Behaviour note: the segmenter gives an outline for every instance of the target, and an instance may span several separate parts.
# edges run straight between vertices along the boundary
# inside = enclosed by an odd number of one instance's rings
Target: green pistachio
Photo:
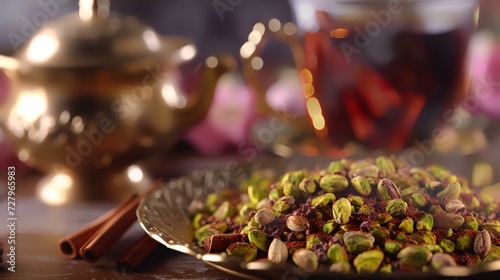
[[[351,170],[350,175],[353,177],[361,176],[369,178],[378,178],[379,174],[379,170],[377,166],[370,164],[368,164],[368,165],[357,168],[351,168]]]
[[[409,237],[410,239],[415,241],[419,244],[435,245],[436,243],[436,237],[432,232],[428,231],[420,231],[412,233]]]
[[[330,263],[335,263],[340,262],[349,261],[348,256],[344,248],[344,247],[337,243],[336,243],[329,247],[329,248],[327,252],[327,259],[328,259]]]
[[[327,169],[329,173],[333,174],[338,173],[342,173],[345,169],[345,167],[342,161],[338,160],[339,161],[332,161],[329,165]]]
[[[401,195],[402,197],[406,197],[419,192],[421,190],[418,186],[414,185],[402,190],[401,191]]]
[[[398,260],[403,264],[410,267],[417,269],[422,267],[430,262],[432,254],[426,247],[422,246],[411,246],[402,249],[397,255]]]
[[[396,173],[396,168],[392,160],[387,157],[383,156],[380,156],[375,159],[375,164],[378,168],[380,173],[383,177],[386,177],[391,174]]]
[[[388,241],[384,243],[384,251],[390,254],[397,254],[403,247],[403,246],[400,242],[394,241]]]
[[[252,204],[255,205],[261,200],[266,197],[267,197],[267,191],[263,189],[258,188],[257,186],[251,185],[249,185],[247,190],[248,196]]]
[[[399,217],[400,218],[405,216],[408,207],[407,203],[400,199],[392,199],[387,203],[386,207],[386,211],[390,214],[395,217]]]
[[[364,203],[364,201],[362,197],[358,196],[350,196],[346,199],[348,199],[352,206],[358,207],[363,205]]]
[[[378,214],[377,218],[377,222],[379,222],[379,224],[385,224],[392,220],[392,216],[388,213],[382,213]]]
[[[464,217],[465,221],[463,225],[462,224],[462,228],[469,229],[471,229],[475,231],[478,231],[479,227],[479,223],[478,222],[473,216],[469,215],[468,215]]]
[[[430,250],[433,254],[436,253],[443,253],[443,251],[441,247],[439,245],[435,244],[433,245],[428,244],[424,245],[426,248]]]
[[[332,174],[334,175],[329,175],[323,176],[320,180],[319,184],[322,189],[329,193],[339,192],[346,189],[347,188],[349,183],[347,179],[344,176],[336,174]]]
[[[295,198],[292,196],[284,196],[277,200],[273,206],[273,210],[277,212],[285,212],[290,209],[290,208],[295,202]]]
[[[209,227],[202,227],[195,231],[194,236],[198,246],[202,246],[204,243],[205,239],[213,235],[222,233],[217,230]]]
[[[386,229],[378,226],[379,227],[373,227],[371,231],[370,232],[375,239],[375,242],[379,243],[377,244],[382,244],[386,238],[387,238],[390,236],[390,232]]]
[[[228,217],[233,217],[235,213],[235,210],[228,200],[222,203],[213,214],[214,217],[218,220],[223,220]]]
[[[366,177],[361,176],[357,176],[351,179],[351,183],[355,190],[360,194],[364,196],[368,196],[371,192],[371,187],[370,183]]]
[[[439,181],[429,181],[425,183],[425,188],[430,191],[432,191],[436,190],[441,187],[442,187],[442,183]]]
[[[500,260],[500,255],[492,254],[488,254],[483,260],[482,262],[484,263],[496,261]]]
[[[386,228],[390,231],[393,232],[397,230],[398,229],[398,225],[395,223],[390,222],[386,224]]]
[[[433,205],[429,207],[428,212],[428,213],[433,214],[437,214],[443,212],[443,209],[438,205]]]
[[[456,250],[460,251],[464,251],[469,249],[472,248],[473,244],[473,239],[470,235],[466,233],[462,233],[456,240],[456,247],[455,245]]]
[[[483,229],[489,232],[489,233],[497,238],[500,238],[500,221],[498,220],[494,220],[492,221],[486,222],[481,225],[482,229]]]
[[[476,210],[480,208],[480,204],[479,200],[475,197],[472,197],[472,198],[469,205],[465,206],[468,207],[466,208],[472,210]]]
[[[387,178],[382,178],[379,182],[377,186],[377,197],[381,200],[401,199],[401,192],[398,186],[395,185],[391,180]]]
[[[316,184],[313,179],[305,178],[300,181],[299,186],[298,186],[300,191],[307,194],[313,194],[316,190]]]
[[[436,194],[437,198],[444,199],[458,199],[460,195],[461,191],[461,187],[460,183],[456,182],[452,182],[441,191]]]
[[[449,253],[453,252],[455,248],[455,244],[450,240],[448,239],[444,239],[440,241],[438,245],[442,248],[443,252],[448,253]]]
[[[270,190],[269,195],[268,193],[268,198],[271,200],[276,200],[283,196],[283,194],[282,190],[281,190],[277,188]]]
[[[441,181],[442,181],[450,177],[452,174],[447,168],[441,165],[432,165],[427,168],[430,173],[437,179]]]
[[[350,253],[356,254],[359,253],[366,251],[373,247],[373,245],[375,241],[375,239],[371,234],[359,231],[352,231],[344,233],[343,238],[344,243]]]
[[[318,236],[312,235],[308,235],[306,239],[306,249],[313,249],[313,247],[317,244],[321,244],[322,242],[322,241]]]
[[[244,204],[240,209],[238,213],[239,213],[239,215],[243,217],[248,219],[251,212],[256,210],[251,206],[247,204]]]
[[[311,203],[312,206],[321,207],[326,206],[329,204],[334,202],[336,198],[336,196],[332,193],[324,193],[326,194],[319,195],[313,198],[310,203]]]
[[[378,250],[369,250],[371,251],[366,251],[361,253],[357,255],[353,262],[353,264],[355,268],[358,273],[373,273],[378,270],[378,269],[382,262],[384,257],[384,253],[382,251]]]
[[[330,272],[339,273],[345,274],[350,272],[351,268],[351,266],[349,262],[347,261],[340,261],[342,262],[337,262],[330,265],[329,270]]]
[[[361,214],[369,214],[374,212],[374,210],[372,206],[365,204],[361,206],[360,206],[357,211],[356,213]]]
[[[228,255],[232,255],[241,256],[245,262],[250,262],[255,260],[257,255],[257,249],[254,245],[243,242],[235,242],[228,246],[227,250],[226,251]]]
[[[206,215],[202,213],[197,213],[194,217],[192,223],[194,229],[197,229],[201,227],[200,222],[202,219],[206,217]]]
[[[298,186],[298,185],[288,182],[283,185],[283,194],[286,196],[294,196],[292,197],[298,198],[301,196],[301,192]]]
[[[325,223],[322,228],[323,233],[327,233],[330,234],[335,231],[338,227],[338,224],[333,221],[328,221],[330,222]]]
[[[383,273],[391,274],[392,272],[392,265],[390,264],[382,264],[380,267],[380,272]]]
[[[345,224],[348,222],[351,215],[351,204],[348,199],[344,198],[340,198],[333,204],[332,209],[333,215],[333,219],[336,223],[341,224]]]
[[[427,203],[426,199],[425,198],[422,194],[418,193],[414,193],[409,196],[411,197],[409,197],[413,204],[414,205],[417,207],[424,207]]]
[[[207,194],[205,205],[208,207],[214,206],[216,205],[218,200],[219,200],[219,195],[216,193],[212,193],[208,195]]]
[[[257,248],[263,251],[267,251],[269,246],[269,242],[268,242],[266,233],[263,232],[259,230],[252,230],[248,232],[248,237],[250,244],[252,244]]]
[[[399,242],[404,242],[408,239],[407,235],[403,232],[401,232],[397,233],[394,237],[394,241],[395,240]]]
[[[318,265],[318,258],[316,254],[310,250],[301,248],[295,251],[292,257],[293,262],[300,268],[304,271],[308,273],[312,273],[313,272],[317,269]]]
[[[453,234],[454,233],[452,229],[450,228],[449,228],[446,233],[445,236],[447,238],[451,237]]]
[[[457,266],[457,264],[451,255],[444,253],[434,253],[431,259],[431,266],[435,269],[440,269],[444,267],[455,266]]]
[[[434,220],[432,215],[430,214],[425,214],[418,222],[417,220],[416,229],[419,230],[424,230],[431,231],[434,225]]]
[[[398,228],[405,233],[409,233],[407,234],[413,233],[414,229],[414,222],[410,217],[403,219]]]
[[[425,170],[421,168],[417,167],[410,169],[410,172],[414,179],[420,182],[427,182],[432,181],[432,175]]]

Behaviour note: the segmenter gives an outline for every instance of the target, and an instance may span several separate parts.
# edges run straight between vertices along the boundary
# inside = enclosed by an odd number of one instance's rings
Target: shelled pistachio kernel
[[[403,248],[397,255],[397,259],[403,264],[416,269],[421,268],[430,262],[432,255],[431,251],[427,249],[427,248],[423,246],[418,245],[416,246],[412,246]]]
[[[235,242],[228,246],[226,250],[227,254],[230,255],[234,255],[241,256],[245,262],[250,262],[255,260],[257,255],[257,248],[253,245],[248,243],[242,242]]]
[[[475,237],[473,247],[475,253],[482,258],[484,258],[489,252],[491,248],[491,237],[488,231],[484,230],[483,230],[479,232],[478,232]]]
[[[302,232],[306,231],[309,227],[310,226],[307,218],[301,216],[293,215],[292,215],[287,218],[286,223],[287,228],[295,232]]]
[[[431,258],[431,266],[435,269],[440,269],[444,267],[453,266],[453,267],[458,265],[457,264],[451,255],[444,253],[435,253]]]
[[[312,206],[321,207],[326,206],[330,203],[332,203],[335,201],[336,197],[333,193],[326,193],[317,196],[313,198],[312,199],[310,203]]]
[[[387,178],[382,178],[379,182],[377,186],[377,197],[381,200],[401,199],[402,197],[401,192],[398,186],[391,180]]]
[[[345,198],[341,198],[336,201],[335,202],[332,207],[333,216],[333,220],[337,223],[342,225],[348,223],[352,211],[351,206],[351,204],[349,200]]]
[[[273,206],[273,210],[277,212],[285,212],[291,208],[291,207],[295,202],[295,198],[292,196],[283,196],[277,200]]]
[[[454,251],[455,249],[455,245],[452,240],[446,239],[444,239],[440,241],[438,245],[442,248],[443,252],[448,253],[450,253]]]
[[[236,212],[234,208],[230,203],[229,201],[225,201],[219,206],[213,214],[214,217],[218,220],[223,220],[228,217],[233,217],[235,213]]]
[[[384,253],[377,249],[372,250],[363,252],[356,256],[354,260],[353,259],[353,264],[355,268],[358,273],[374,273],[378,269],[382,262],[384,257]]]
[[[369,233],[364,232],[360,231],[350,231],[343,234],[343,241],[348,251],[349,252],[355,254],[363,252],[372,248],[375,241],[375,238]]]
[[[356,176],[351,179],[351,183],[354,188],[360,195],[367,196],[371,193],[371,186],[369,181],[366,177],[360,176]]]
[[[257,223],[262,226],[268,225],[269,224],[274,221],[275,217],[274,211],[270,209],[266,208],[263,208],[256,212],[254,218]]]
[[[272,262],[278,264],[284,264],[287,262],[288,258],[288,250],[284,242],[277,238],[274,238],[269,247],[268,252],[268,259]]]
[[[455,245],[456,250],[460,251],[464,251],[469,249],[473,247],[473,239],[468,233],[464,232],[456,239],[456,247]]]
[[[403,246],[400,242],[394,241],[388,241],[384,243],[384,251],[391,254],[397,254],[403,247]]]
[[[258,230],[250,230],[247,235],[249,242],[255,246],[257,248],[263,251],[267,251],[269,246],[266,233],[262,231]]]
[[[500,221],[498,220],[492,220],[494,221],[489,221],[482,224],[482,228],[487,231],[492,235],[496,237],[496,238],[500,238]]]
[[[308,250],[309,249],[300,248],[293,253],[292,259],[295,264],[301,269],[305,272],[310,273],[314,272],[317,269],[318,265],[318,258],[316,254],[312,251]]]
[[[392,216],[401,218],[406,216],[406,212],[408,207],[407,203],[400,199],[392,199],[387,203],[386,208],[386,212],[387,212],[392,215]]]
[[[458,199],[461,193],[461,187],[460,183],[456,182],[451,182],[441,191],[436,194],[437,198],[444,199]]]
[[[315,246],[316,245],[321,243],[322,241],[318,236],[314,235],[310,235],[306,236],[306,249],[313,249]]]
[[[315,181],[309,178],[305,178],[301,180],[298,186],[300,191],[307,194],[313,194],[316,190],[316,185]]]
[[[387,157],[383,156],[378,156],[375,160],[375,164],[378,168],[381,175],[385,177],[386,177],[390,174],[396,173],[396,168],[392,160]]]
[[[342,261],[340,262],[332,263],[329,268],[329,271],[332,272],[337,273],[341,273],[345,274],[350,272],[351,270],[351,266],[349,262],[347,261]]]
[[[391,221],[393,217],[388,213],[381,213],[377,215],[377,222],[380,224],[385,224]]]
[[[343,161],[339,160],[337,161],[332,161],[329,165],[327,169],[329,173],[333,174],[335,173],[339,173],[343,172],[345,167],[343,163]]]
[[[432,215],[430,214],[426,214],[418,221],[417,222],[416,229],[419,230],[424,230],[431,231],[433,228],[434,224],[434,220]]]
[[[336,174],[331,174],[333,175],[326,175],[321,178],[319,183],[320,187],[321,188],[327,192],[332,193],[339,192],[344,190],[348,187],[349,183],[348,181],[344,176]]]
[[[247,193],[250,201],[253,205],[255,205],[261,200],[266,197],[267,197],[267,191],[258,187],[254,185],[250,185],[247,189]]]
[[[435,245],[436,243],[436,238],[435,234],[430,231],[418,231],[416,232],[415,232],[410,235],[409,236],[410,239],[420,244]]]
[[[325,223],[322,228],[323,233],[327,233],[330,234],[338,228],[338,224],[333,221],[329,221]]]
[[[414,205],[418,207],[424,207],[427,203],[427,201],[424,196],[420,193],[414,193],[409,196],[409,197],[413,204]]]
[[[413,233],[414,229],[414,221],[410,218],[408,217],[403,219],[398,228],[405,233]]]
[[[344,248],[340,244],[336,243],[332,245],[328,248],[327,255],[327,259],[328,259],[330,263],[335,263],[340,262],[349,261],[348,256]]]

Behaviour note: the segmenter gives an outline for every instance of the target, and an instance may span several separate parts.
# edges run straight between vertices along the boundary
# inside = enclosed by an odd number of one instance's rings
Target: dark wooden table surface
[[[36,172],[30,172],[26,174],[17,176],[16,209],[18,217],[16,231],[16,264],[14,273],[8,270],[9,265],[5,262],[0,267],[0,279],[77,279],[96,280],[115,279],[119,280],[144,279],[241,279],[208,265],[202,261],[175,251],[170,250],[162,246],[158,248],[134,271],[130,271],[118,268],[115,263],[121,255],[144,232],[137,222],[124,235],[103,257],[96,262],[91,264],[83,260],[69,260],[63,257],[58,251],[58,239],[67,234],[76,231],[113,207],[117,203],[109,202],[88,202],[54,207],[44,204],[35,197],[35,185],[44,175]],[[2,223],[0,230],[0,239],[4,244],[4,259],[7,259],[8,248],[7,239],[8,235],[7,222],[7,200],[6,189],[3,184],[0,193],[0,219]],[[211,162],[203,160],[189,163],[177,162],[174,169],[167,164],[155,171],[160,172],[170,168],[172,172],[180,174],[189,167],[206,167]]]

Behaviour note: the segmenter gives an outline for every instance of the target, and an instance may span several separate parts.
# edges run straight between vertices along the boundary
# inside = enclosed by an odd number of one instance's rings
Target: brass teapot
[[[0,112],[0,119],[4,132],[10,138],[20,160],[49,174],[38,185],[38,197],[48,204],[63,204],[75,201],[102,199],[117,199],[134,190],[141,191],[148,183],[141,169],[133,163],[148,156],[160,146],[166,148],[171,147],[179,138],[182,130],[202,119],[212,102],[216,82],[220,76],[235,65],[233,59],[227,56],[207,58],[198,90],[188,96],[183,95],[175,81],[176,70],[179,65],[192,59],[196,54],[196,47],[188,39],[160,36],[150,27],[131,17],[124,17],[111,12],[107,1],[81,1],[79,12],[59,18],[44,25],[23,47],[15,57],[0,56],[0,66],[10,79],[9,97]]]

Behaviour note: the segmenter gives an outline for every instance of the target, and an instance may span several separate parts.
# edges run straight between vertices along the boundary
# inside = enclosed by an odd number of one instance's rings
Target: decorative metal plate
[[[366,279],[366,275],[359,276],[354,274],[344,275],[335,274],[326,270],[319,270],[311,275],[306,275],[293,265],[279,265],[256,261],[249,263],[244,263],[237,257],[220,254],[207,254],[193,242],[194,231],[189,215],[191,202],[197,200],[204,200],[207,195],[226,187],[238,188],[240,184],[251,172],[261,169],[267,169],[278,174],[286,170],[315,166],[325,167],[328,161],[321,159],[307,160],[301,159],[290,162],[283,159],[267,158],[263,160],[259,160],[252,164],[238,164],[234,162],[224,164],[217,169],[196,171],[187,176],[170,180],[148,195],[143,199],[137,210],[138,220],[145,231],[153,238],[169,248],[192,256],[229,273],[249,279],[281,279],[279,280],[326,278],[345,279]],[[500,260],[473,267],[450,267],[428,273],[396,274],[372,274],[369,279],[405,278],[422,279],[442,279],[452,277],[469,277],[474,278],[479,277],[500,276]]]

